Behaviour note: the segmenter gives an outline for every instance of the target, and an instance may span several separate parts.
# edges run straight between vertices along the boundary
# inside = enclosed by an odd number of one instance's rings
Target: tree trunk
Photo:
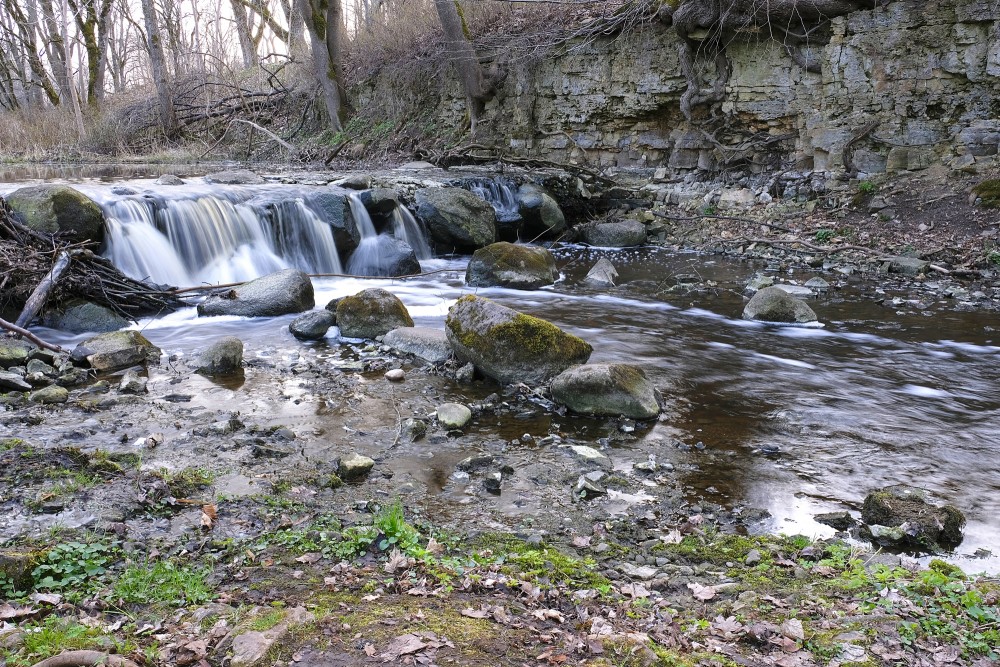
[[[461,82],[466,95],[472,135],[476,133],[477,124],[486,100],[486,93],[483,75],[475,50],[469,38],[467,27],[458,0],[434,0],[438,15],[443,28],[449,57]]]
[[[305,39],[305,28],[302,3],[297,1],[293,3],[288,0],[282,0],[281,4],[289,27],[288,32],[287,44],[290,58],[296,62],[304,62],[307,56],[308,45]]]
[[[152,76],[156,87],[161,125],[165,134],[169,139],[177,135],[177,122],[168,77],[159,24],[153,0],[141,0],[147,39],[147,43],[150,59]]]
[[[256,51],[254,42],[251,36],[249,20],[247,9],[240,0],[230,0],[230,4],[234,15],[237,33],[241,49],[244,67],[248,68],[253,67],[256,63]]]
[[[336,132],[342,131],[343,125],[344,101],[346,97],[343,93],[340,71],[340,56],[342,24],[341,0],[303,0],[303,19],[310,34],[315,72],[323,93],[323,99],[331,127]]]

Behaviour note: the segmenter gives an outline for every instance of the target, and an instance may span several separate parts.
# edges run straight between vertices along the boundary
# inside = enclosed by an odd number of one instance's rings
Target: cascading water
[[[431,258],[431,251],[420,226],[406,208],[400,205],[393,210],[392,234],[385,233],[379,234],[359,194],[355,193],[349,196],[350,207],[361,238],[358,246],[351,255],[347,268],[347,274],[362,276],[390,276],[410,274],[419,272],[419,265],[416,260]]]
[[[491,204],[495,208],[498,222],[512,222],[520,219],[519,207],[516,196],[517,186],[501,177],[493,179],[476,179],[468,182],[466,187],[470,191]]]
[[[432,259],[433,255],[422,228],[416,219],[405,206],[397,206],[393,212],[393,236],[411,246],[418,260]]]

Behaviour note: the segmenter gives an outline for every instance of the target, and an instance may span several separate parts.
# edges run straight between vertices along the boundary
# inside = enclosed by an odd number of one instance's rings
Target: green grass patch
[[[206,583],[207,570],[180,564],[170,560],[129,564],[114,583],[113,597],[130,604],[164,605],[177,607],[193,604],[201,604],[214,599],[215,595]]]

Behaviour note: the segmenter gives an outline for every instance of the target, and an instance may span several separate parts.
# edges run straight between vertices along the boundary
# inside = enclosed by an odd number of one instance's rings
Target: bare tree
[[[162,41],[159,22],[153,0],[141,0],[152,76],[156,89],[161,126],[166,136],[171,137],[175,136],[177,132],[177,121],[172,98]]]
[[[346,93],[344,88],[342,68],[343,22],[341,0],[300,0],[303,5],[303,18],[310,35],[316,74],[322,89],[324,103],[331,127],[335,131],[340,131],[343,127],[343,116],[345,112]]]
[[[476,133],[477,125],[487,99],[487,91],[482,70],[474,48],[469,38],[468,28],[465,22],[458,0],[434,0],[438,15],[443,28],[449,57],[461,82],[466,96],[472,134]]]

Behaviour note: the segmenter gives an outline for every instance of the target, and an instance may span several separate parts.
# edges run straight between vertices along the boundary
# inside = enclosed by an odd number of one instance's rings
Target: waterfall
[[[408,244],[414,251],[418,260],[430,259],[433,255],[422,228],[418,222],[405,206],[400,205],[393,210],[393,235],[398,239]]]
[[[498,222],[512,222],[520,219],[519,207],[516,196],[517,186],[505,179],[497,178],[493,179],[475,179],[468,182],[466,187],[470,191],[491,204],[495,208]]]
[[[351,255],[347,267],[347,274],[362,276],[385,276],[406,274],[419,272],[419,265],[412,260],[428,259],[432,257],[431,250],[420,225],[406,207],[400,204],[393,209],[392,218],[392,233],[378,233],[370,215],[364,205],[360,194],[354,193],[349,196],[351,210],[361,238],[358,246]]]

